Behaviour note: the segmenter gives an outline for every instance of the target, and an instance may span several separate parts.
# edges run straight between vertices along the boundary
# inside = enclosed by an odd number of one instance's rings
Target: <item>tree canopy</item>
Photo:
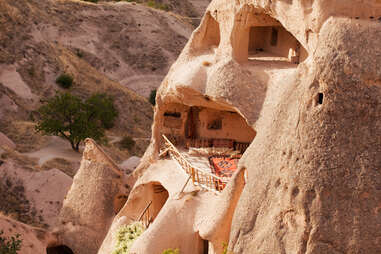
[[[82,100],[78,97],[69,93],[59,93],[52,98],[51,98],[38,109],[40,116],[36,126],[36,130],[44,135],[52,135],[59,136],[69,141],[74,151],[79,151],[79,146],[80,142],[87,138],[92,138],[97,141],[105,141],[105,129],[112,128],[118,113],[113,103],[113,99],[105,94],[101,93],[94,94],[86,100]]]

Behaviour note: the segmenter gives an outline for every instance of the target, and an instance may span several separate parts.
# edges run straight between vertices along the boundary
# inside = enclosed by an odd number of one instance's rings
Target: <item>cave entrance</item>
[[[45,250],[47,250],[47,254],[74,254],[74,253],[70,248],[65,245],[58,245],[60,246],[49,247]]]
[[[166,135],[173,144],[186,149],[193,148],[224,148],[234,150],[242,154],[255,137],[256,133],[252,127],[248,125],[245,119],[237,111],[220,110],[212,108],[193,106],[189,107],[179,104],[170,104],[163,114],[162,129],[162,134]]]
[[[266,14],[261,10],[253,8],[253,11],[248,14],[245,26],[237,26],[233,33],[233,50],[235,58],[238,62],[256,61],[258,63],[266,64],[266,62],[272,62],[288,64],[298,64],[304,61],[308,56],[308,52],[296,38],[277,20]]]
[[[161,154],[164,155],[169,151],[174,150],[170,154],[188,174],[192,174],[192,181],[196,184],[203,185],[214,191],[220,191],[225,187],[228,180],[238,168],[238,162],[241,157],[255,137],[256,133],[254,130],[240,114],[234,110],[220,109],[198,106],[187,106],[179,104],[167,104],[163,114],[161,131],[163,135],[161,145],[162,149]],[[202,172],[198,175],[197,171]]]
[[[254,26],[250,27],[249,35],[248,56],[248,60],[279,61],[289,62],[297,65],[303,59],[304,55],[302,51],[305,51],[295,37],[284,28],[279,25],[277,26]]]
[[[142,194],[142,200],[148,203],[143,203],[141,207],[142,209],[139,215],[138,220],[140,221],[147,227],[153,222],[166,202],[169,196],[168,191],[158,182],[151,182],[148,186],[144,186],[144,191]]]

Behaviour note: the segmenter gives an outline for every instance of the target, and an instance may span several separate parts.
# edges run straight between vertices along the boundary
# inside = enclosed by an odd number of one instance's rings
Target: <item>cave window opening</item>
[[[155,183],[150,183],[146,190],[148,191],[142,194],[143,198],[147,201],[144,203],[144,207],[141,207],[141,210],[139,214],[138,220],[144,225],[148,228],[154,221],[156,217],[157,217],[164,205],[168,199],[169,195],[168,191],[166,190],[164,186],[157,182],[153,182]]]
[[[181,117],[181,113],[177,112],[165,112],[164,115],[165,117],[169,117],[180,118]]]
[[[212,122],[208,123],[207,128],[207,129],[212,130],[218,130],[222,129],[222,119],[218,119],[214,120]]]
[[[169,128],[176,129],[180,129],[182,125],[181,114],[180,112],[165,112],[164,115],[164,126]]]
[[[218,179],[229,179],[238,168],[238,162],[256,136],[255,130],[249,125],[244,117],[236,111],[211,108],[200,106],[183,106],[182,110],[178,111],[182,116],[181,129],[166,128],[165,121],[161,130],[163,135],[161,143],[161,147],[160,156],[169,155],[171,159],[176,160],[182,169],[188,174],[194,174],[195,170],[191,171],[187,169],[196,168],[201,171],[216,175],[216,179],[212,180],[204,176],[192,176],[192,182],[206,180],[206,183],[201,182],[202,185],[208,185],[208,187],[220,191],[225,187],[227,182]],[[174,104],[173,108],[182,108]],[[168,105],[169,109],[173,105]]]
[[[60,246],[49,247],[45,250],[47,250],[47,254],[74,254],[74,252],[68,247],[64,245],[58,245]]]
[[[318,93],[317,100],[317,104],[321,104],[319,105],[323,104],[323,100],[324,96],[323,93]]]
[[[203,21],[201,25],[201,29],[202,31],[200,34],[202,37],[200,41],[201,42],[197,47],[202,50],[209,50],[218,48],[221,40],[220,29],[219,22],[215,19],[217,18],[217,14],[215,11],[214,16],[209,12],[207,12]]]
[[[246,45],[248,50],[245,55],[241,50],[245,50],[245,47],[238,47],[241,53],[237,53],[238,56],[247,56],[248,61],[261,61],[282,62],[296,64],[304,61],[308,56],[308,52],[294,36],[277,20],[266,14],[259,15],[253,15],[249,20],[247,28],[239,33],[245,34],[240,41]]]

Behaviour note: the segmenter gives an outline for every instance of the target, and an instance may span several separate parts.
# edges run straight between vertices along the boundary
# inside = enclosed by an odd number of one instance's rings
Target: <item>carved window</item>
[[[181,113],[177,112],[165,112],[164,115],[166,117],[171,117],[180,118],[181,117]]]
[[[214,120],[213,121],[209,123],[208,122],[207,129],[212,130],[217,130],[222,129],[222,119],[218,119]]]

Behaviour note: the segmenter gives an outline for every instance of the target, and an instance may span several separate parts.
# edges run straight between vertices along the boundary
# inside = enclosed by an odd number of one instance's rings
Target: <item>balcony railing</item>
[[[217,193],[221,192],[227,184],[228,179],[220,177],[216,175],[194,166],[189,162],[187,160],[169,140],[165,135],[163,135],[165,146],[165,151],[167,151],[171,157],[173,159],[178,162],[181,167],[187,174],[191,176],[192,181],[194,185],[199,186],[204,189]]]

